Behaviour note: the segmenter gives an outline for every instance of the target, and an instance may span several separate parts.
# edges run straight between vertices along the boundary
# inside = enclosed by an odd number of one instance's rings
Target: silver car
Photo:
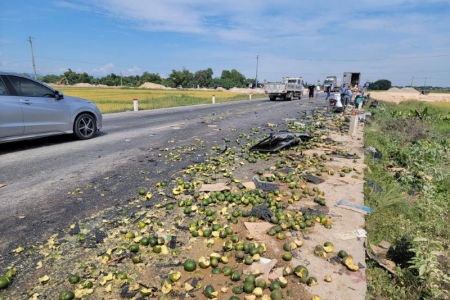
[[[63,95],[62,93],[39,81],[27,77],[20,74],[3,72],[0,71],[0,143],[32,139],[55,135],[66,134],[73,134],[77,138],[83,140],[92,138],[102,127],[102,114],[95,104],[87,100]]]

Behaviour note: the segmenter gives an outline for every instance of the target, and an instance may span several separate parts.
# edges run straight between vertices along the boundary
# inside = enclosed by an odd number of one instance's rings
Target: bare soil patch
[[[407,87],[399,89],[395,87],[383,92],[370,91],[371,98],[382,101],[397,103],[404,101],[412,100],[428,102],[450,102],[450,93],[447,94],[443,93],[431,93],[423,95],[418,91],[411,87]]]

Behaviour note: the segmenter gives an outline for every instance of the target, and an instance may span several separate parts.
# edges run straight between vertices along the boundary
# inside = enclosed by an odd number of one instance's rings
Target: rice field
[[[83,87],[57,86],[56,88],[66,95],[84,98],[96,103],[102,113],[109,113],[133,110],[133,99],[138,99],[139,110],[147,110],[152,109],[194,105],[201,104],[208,104],[212,102],[212,95],[215,95],[215,102],[217,103],[250,99],[249,95],[243,92],[215,91],[208,90],[208,91],[201,90],[197,91],[193,90],[163,90],[132,88],[101,88]],[[264,98],[265,94],[254,94],[251,99]]]

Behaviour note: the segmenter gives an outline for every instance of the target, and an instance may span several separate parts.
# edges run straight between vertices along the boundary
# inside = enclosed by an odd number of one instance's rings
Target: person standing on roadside
[[[320,87],[318,84],[316,87],[316,100],[318,98],[320,91]]]
[[[350,103],[348,102],[352,102],[353,94],[352,89],[348,89],[347,92],[346,99],[345,97],[344,105],[346,106]]]
[[[344,100],[346,96],[347,89],[344,83],[341,88],[341,99],[343,102],[345,106],[345,100]]]
[[[352,97],[350,98],[351,102],[354,102],[354,100],[356,97],[357,92],[358,94],[359,88],[358,84],[355,84],[354,88],[352,90],[353,94],[352,92]]]
[[[314,102],[314,95],[315,89],[315,85],[311,84],[308,86],[309,94],[309,101],[307,102],[312,103]]]
[[[326,94],[327,92],[326,100],[327,102],[331,94],[331,85],[328,85],[326,88]]]

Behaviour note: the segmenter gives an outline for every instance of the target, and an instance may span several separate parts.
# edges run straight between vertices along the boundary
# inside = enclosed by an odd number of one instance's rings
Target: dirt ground
[[[423,95],[419,92],[414,89],[410,88],[404,88],[400,89],[396,88],[392,88],[387,91],[381,92],[369,91],[371,98],[376,99],[382,101],[398,103],[409,100],[414,100],[428,102],[450,102],[450,93],[430,93],[426,95]]]

